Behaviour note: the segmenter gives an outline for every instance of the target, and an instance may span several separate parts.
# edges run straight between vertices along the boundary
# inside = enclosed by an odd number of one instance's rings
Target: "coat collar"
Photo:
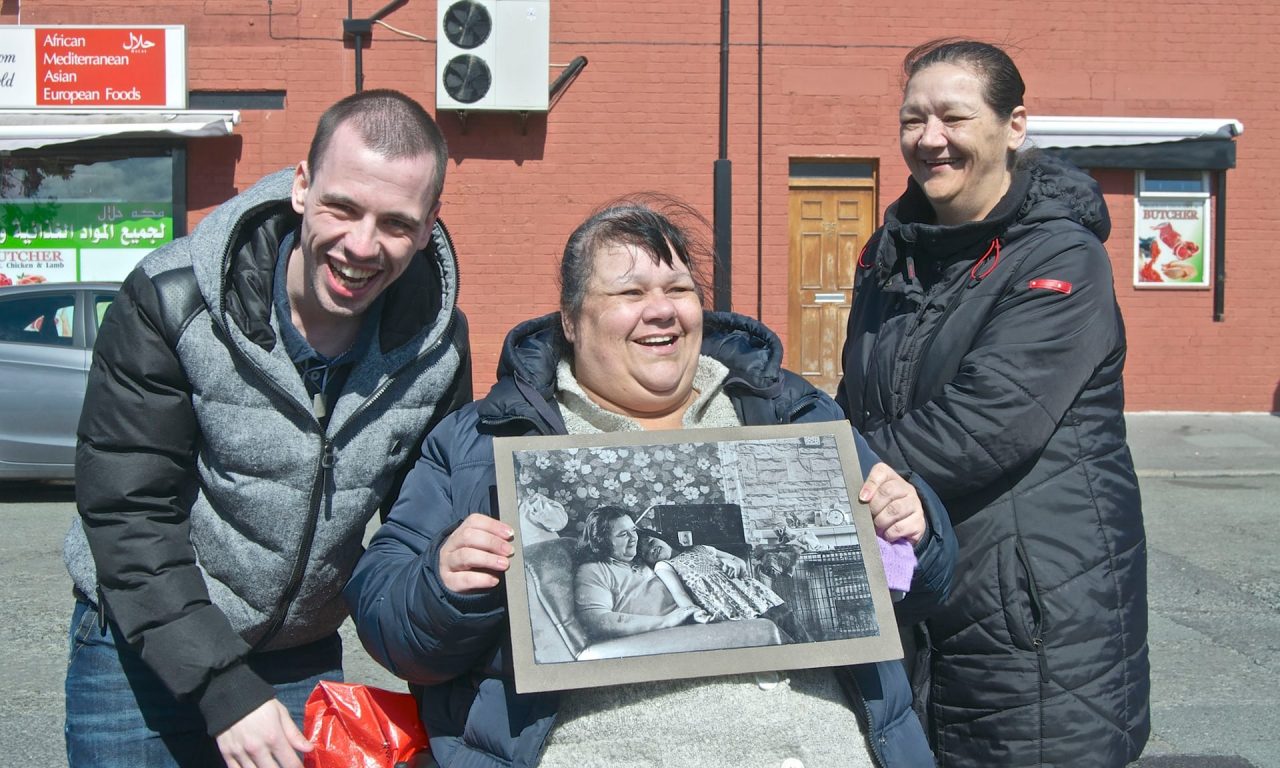
[[[929,259],[940,263],[981,258],[994,239],[1014,240],[1039,224],[1056,219],[1068,220],[1084,226],[1105,242],[1110,230],[1109,214],[1096,181],[1068,162],[1037,150],[1031,150],[1020,156],[1009,189],[984,220],[956,225],[939,225],[931,205],[914,179],[909,179],[906,192],[886,210],[884,227],[875,240],[871,264],[883,284],[892,273],[903,271],[902,258],[908,249],[915,259]]]

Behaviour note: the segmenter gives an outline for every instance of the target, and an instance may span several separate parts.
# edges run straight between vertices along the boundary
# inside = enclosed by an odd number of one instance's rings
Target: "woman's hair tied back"
[[[984,81],[984,100],[1000,118],[1008,118],[1017,107],[1024,106],[1025,84],[1017,67],[1009,55],[1000,47],[990,43],[962,38],[949,37],[932,40],[917,46],[906,55],[903,62],[903,72],[907,81],[923,70],[937,64],[948,64],[968,68]]]

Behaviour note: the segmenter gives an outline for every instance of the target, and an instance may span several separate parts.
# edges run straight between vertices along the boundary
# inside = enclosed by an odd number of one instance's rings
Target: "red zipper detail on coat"
[[[872,265],[869,263],[864,263],[864,257],[870,245],[870,240],[863,247],[859,253],[857,261],[857,267],[864,269],[868,268]]]
[[[977,280],[981,280],[988,276],[998,263],[1000,255],[1000,243],[999,238],[994,238],[991,243],[988,249],[981,258],[976,261],[971,269],[970,274],[971,279]],[[986,269],[979,274],[978,270],[987,259],[994,255]]]

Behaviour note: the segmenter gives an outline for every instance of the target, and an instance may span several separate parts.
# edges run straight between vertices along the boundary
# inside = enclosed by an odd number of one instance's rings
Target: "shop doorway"
[[[852,298],[857,257],[876,227],[876,180],[873,165],[864,162],[816,163],[792,161],[789,196],[789,330],[786,348],[786,366],[828,393],[834,393],[842,375],[841,355]]]

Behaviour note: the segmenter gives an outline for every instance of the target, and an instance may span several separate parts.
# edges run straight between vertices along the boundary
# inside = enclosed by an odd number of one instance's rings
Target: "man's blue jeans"
[[[213,739],[207,735],[204,720],[195,704],[176,700],[135,651],[127,645],[112,622],[103,630],[96,607],[77,599],[70,626],[70,649],[65,687],[66,703],[65,731],[69,768],[93,767],[98,768],[187,768],[224,765]],[[337,632],[329,638],[299,648],[253,654],[247,659],[251,668],[277,690],[277,696],[301,729],[306,699],[320,680],[342,680],[342,644]]]

